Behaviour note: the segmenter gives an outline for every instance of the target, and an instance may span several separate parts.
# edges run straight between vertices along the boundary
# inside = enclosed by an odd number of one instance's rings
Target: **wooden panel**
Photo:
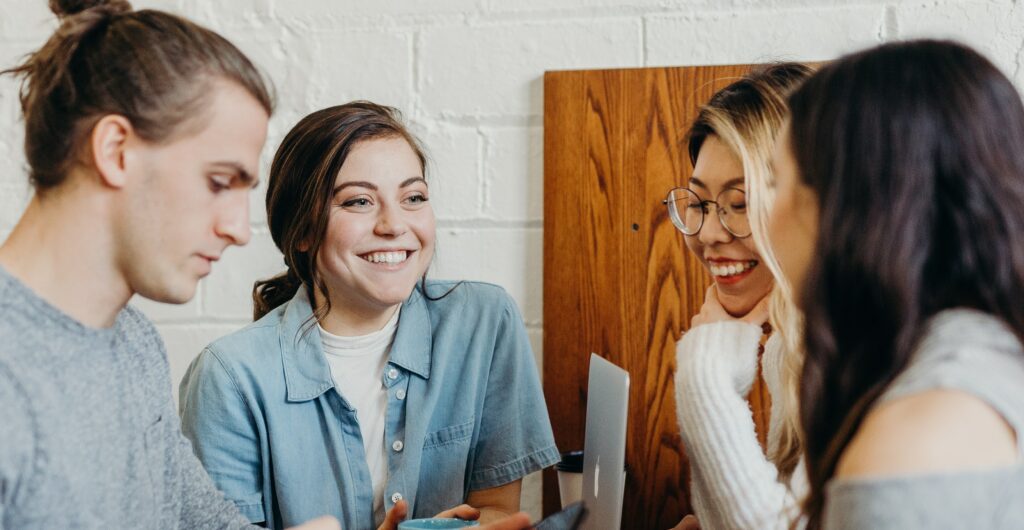
[[[628,479],[623,518],[636,528],[671,528],[690,510],[687,488],[687,461],[678,432],[674,399],[675,342],[701,305],[709,279],[699,261],[685,249],[682,235],[673,227],[661,202],[669,189],[686,181],[692,169],[686,152],[685,135],[702,104],[717,90],[748,69],[747,65],[555,72],[545,74],[544,157],[545,165],[544,224],[544,388],[558,447],[564,451],[583,447],[589,352],[596,352],[631,372],[631,381],[627,453]],[[559,506],[557,482],[553,470],[544,476],[544,509],[549,514]],[[758,427],[767,427],[767,393],[759,383],[752,394]]]

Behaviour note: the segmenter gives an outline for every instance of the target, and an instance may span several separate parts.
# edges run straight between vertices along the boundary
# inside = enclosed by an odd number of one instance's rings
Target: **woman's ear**
[[[116,188],[121,188],[127,183],[128,177],[126,167],[125,154],[128,142],[134,132],[129,120],[123,116],[113,114],[104,116],[93,126],[90,141],[92,161],[104,185]]]

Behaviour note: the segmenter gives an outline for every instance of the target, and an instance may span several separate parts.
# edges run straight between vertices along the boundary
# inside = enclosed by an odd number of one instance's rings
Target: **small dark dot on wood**
[[[639,231],[639,224],[635,223],[633,223],[632,226],[633,231]]]

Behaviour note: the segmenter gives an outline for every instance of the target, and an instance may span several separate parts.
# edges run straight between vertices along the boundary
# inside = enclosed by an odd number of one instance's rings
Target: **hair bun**
[[[107,11],[113,13],[118,13],[127,12],[132,10],[130,3],[126,0],[49,0],[49,4],[50,10],[60,18],[71,16],[95,8],[103,7]]]

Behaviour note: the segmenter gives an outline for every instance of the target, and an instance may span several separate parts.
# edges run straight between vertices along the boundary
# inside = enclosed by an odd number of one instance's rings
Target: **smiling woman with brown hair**
[[[445,514],[496,520],[519,509],[521,478],[558,461],[535,362],[518,309],[503,288],[484,283],[425,280],[435,247],[435,222],[423,151],[392,109],[367,102],[355,102],[316,111],[299,122],[283,140],[272,165],[266,205],[271,234],[285,258],[287,272],[255,285],[256,322],[209,345],[191,366],[181,386],[183,427],[212,478],[250,519],[276,529],[324,510],[342,519],[344,528],[371,528],[383,521],[386,512],[406,503],[413,517],[430,517],[465,502],[471,505]]]

